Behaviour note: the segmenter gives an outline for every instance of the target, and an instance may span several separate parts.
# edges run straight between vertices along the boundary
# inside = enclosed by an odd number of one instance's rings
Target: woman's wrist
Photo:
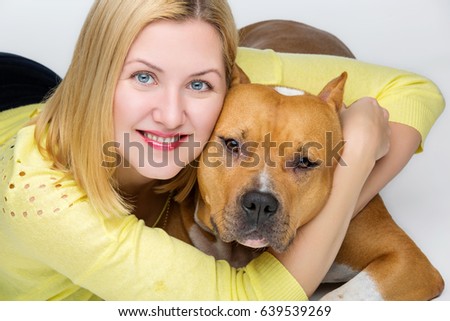
[[[366,181],[359,198],[357,206],[355,211],[354,216],[360,212],[375,195],[379,193],[381,189],[385,187],[406,165],[417,150],[420,145],[422,137],[418,131],[412,127],[403,124],[391,122],[389,125],[391,129],[391,140],[389,152],[384,157],[377,161],[367,180]]]
[[[341,185],[345,185],[350,188],[348,182],[358,180],[362,187],[375,165],[376,160],[371,154],[366,152],[363,147],[356,148],[353,146],[349,146],[348,142],[341,157],[341,162],[336,168],[334,175],[334,181],[333,188],[335,188],[337,184],[341,189]]]

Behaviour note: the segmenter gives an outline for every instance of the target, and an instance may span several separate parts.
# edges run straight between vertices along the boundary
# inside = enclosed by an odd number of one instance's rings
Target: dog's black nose
[[[242,198],[241,206],[244,211],[247,215],[248,223],[254,224],[256,225],[263,222],[277,212],[278,206],[278,200],[271,194],[254,191],[246,193]]]

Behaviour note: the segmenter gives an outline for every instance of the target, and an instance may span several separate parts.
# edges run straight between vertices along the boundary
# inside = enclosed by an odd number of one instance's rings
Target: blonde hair
[[[36,122],[35,136],[42,153],[51,160],[56,168],[67,172],[87,194],[94,208],[106,215],[122,215],[130,212],[131,208],[120,193],[114,167],[101,166],[106,160],[103,151],[104,144],[114,141],[113,114],[113,98],[117,82],[130,47],[141,30],[151,23],[161,19],[179,21],[199,19],[213,25],[223,41],[223,53],[228,83],[231,81],[232,68],[236,56],[238,36],[232,13],[226,0],[97,0],[92,7],[81,31],[70,66],[64,79],[46,103],[45,107]],[[195,166],[188,166],[173,179],[165,183],[164,189],[178,190],[177,201],[181,200],[187,196],[196,180]]]

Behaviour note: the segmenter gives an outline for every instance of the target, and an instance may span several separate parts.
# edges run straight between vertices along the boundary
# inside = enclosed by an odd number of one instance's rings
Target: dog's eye
[[[297,160],[297,165],[296,167],[300,169],[311,169],[316,167],[320,165],[316,162],[312,162],[308,157],[302,157]]]
[[[234,154],[239,154],[240,152],[240,146],[239,142],[234,139],[223,139],[225,145],[228,151]]]
[[[294,160],[295,161],[289,162],[287,163],[287,167],[293,168],[296,170],[307,170],[315,168],[319,166],[320,164],[320,162],[315,162],[311,161],[308,157],[304,156],[306,157],[299,157]]]

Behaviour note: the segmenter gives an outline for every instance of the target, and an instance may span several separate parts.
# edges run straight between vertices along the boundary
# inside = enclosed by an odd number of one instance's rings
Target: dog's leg
[[[346,237],[333,267],[327,277],[328,281],[346,281],[340,278],[340,272],[344,272],[341,276],[352,278],[348,282],[335,290],[325,295],[321,300],[429,300],[439,295],[443,290],[444,282],[438,271],[434,268],[427,258],[415,244],[394,222],[385,207],[380,197],[376,196],[356,218],[351,223]]]

